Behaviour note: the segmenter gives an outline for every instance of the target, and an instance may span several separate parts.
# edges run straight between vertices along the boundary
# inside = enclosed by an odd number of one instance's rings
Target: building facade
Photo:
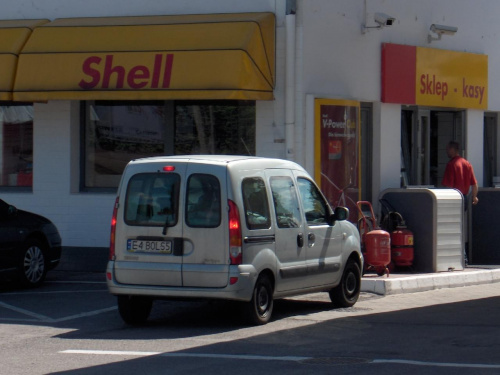
[[[353,214],[353,202],[361,199],[376,202],[384,189],[411,186],[439,186],[447,160],[444,147],[450,139],[459,141],[468,160],[473,164],[480,187],[493,187],[500,163],[497,113],[500,109],[500,75],[496,68],[500,59],[496,36],[500,28],[493,18],[500,10],[496,0],[481,0],[481,6],[470,0],[409,1],[393,0],[269,0],[241,1],[206,0],[142,1],[108,1],[46,0],[42,1],[6,0],[0,22],[0,42],[1,174],[0,197],[13,205],[48,216],[60,230],[66,250],[76,254],[105,250],[109,241],[110,220],[117,187],[124,165],[133,158],[162,154],[244,154],[292,159],[304,166],[317,180],[333,205],[347,205]]]

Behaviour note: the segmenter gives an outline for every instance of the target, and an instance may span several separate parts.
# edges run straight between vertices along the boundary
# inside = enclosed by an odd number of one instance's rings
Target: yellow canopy
[[[75,100],[124,100],[211,99],[272,100],[275,81],[275,16],[271,13],[229,14],[96,18],[59,19],[35,29],[20,54],[14,89],[14,99],[20,101]]]
[[[0,100],[12,100],[12,92],[19,53],[30,35],[33,28],[44,23],[48,22],[48,20],[6,20],[0,22]]]

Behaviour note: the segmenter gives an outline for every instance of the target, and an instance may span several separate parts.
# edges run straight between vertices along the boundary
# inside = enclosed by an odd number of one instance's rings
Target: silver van
[[[309,174],[298,164],[286,160],[239,156],[190,155],[148,158],[131,161],[123,173],[113,213],[109,262],[107,268],[107,283],[110,292],[118,297],[118,306],[121,317],[127,324],[140,324],[148,318],[154,299],[192,298],[197,299],[220,299],[242,301],[243,312],[252,324],[264,324],[269,321],[273,308],[273,299],[315,292],[328,292],[333,303],[340,307],[351,307],[359,297],[363,261],[358,230],[347,219],[349,213],[346,208],[338,207],[333,211]]]

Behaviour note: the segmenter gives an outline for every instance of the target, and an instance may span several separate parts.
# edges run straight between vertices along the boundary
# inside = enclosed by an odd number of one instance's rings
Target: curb
[[[451,288],[500,282],[500,269],[494,269],[492,270],[485,270],[459,271],[444,273],[438,273],[410,276],[385,278],[381,277],[376,279],[372,278],[362,277],[361,291],[381,295],[412,293],[447,288]]]

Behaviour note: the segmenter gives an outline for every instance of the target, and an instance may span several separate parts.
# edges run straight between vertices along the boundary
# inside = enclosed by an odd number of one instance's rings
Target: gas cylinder
[[[402,225],[397,227],[391,234],[391,256],[393,263],[397,266],[412,266],[414,258],[414,237],[412,233],[406,226]]]
[[[364,256],[366,264],[377,268],[381,267],[385,268],[391,261],[391,241],[390,234],[383,230],[377,229],[371,231],[364,234],[363,239],[365,251]]]

